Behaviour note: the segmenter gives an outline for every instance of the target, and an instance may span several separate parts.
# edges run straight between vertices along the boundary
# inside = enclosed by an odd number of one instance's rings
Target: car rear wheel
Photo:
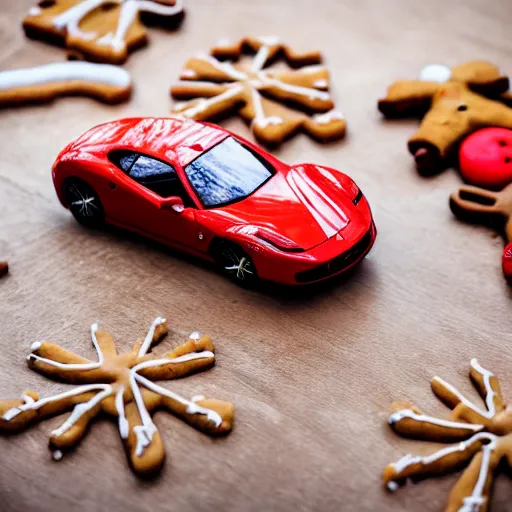
[[[256,268],[250,256],[237,245],[231,242],[225,241],[220,241],[215,250],[215,258],[225,274],[238,284],[244,286],[253,286],[258,280]]]
[[[101,227],[104,223],[104,211],[102,205],[98,196],[94,189],[87,183],[79,179],[70,179],[65,182],[64,187],[64,198],[69,209],[77,221],[86,227],[95,228]]]

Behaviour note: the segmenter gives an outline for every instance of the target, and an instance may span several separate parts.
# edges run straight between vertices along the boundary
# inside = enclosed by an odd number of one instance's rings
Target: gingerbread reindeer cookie
[[[437,376],[431,382],[433,393],[444,403],[453,410],[449,419],[440,419],[427,415],[411,404],[403,403],[394,403],[394,412],[389,419],[390,427],[402,436],[429,441],[454,443],[427,456],[407,455],[385,468],[383,478],[388,490],[395,491],[409,479],[418,480],[454,471],[466,466],[468,467],[450,493],[445,512],[485,512],[489,510],[494,474],[500,469],[500,464],[512,466],[512,407],[505,403],[497,377],[473,359],[470,368],[470,376],[477,390],[485,401],[485,408],[479,407],[465,397],[454,387]]]
[[[23,27],[27,36],[64,46],[73,54],[78,54],[88,60],[118,64],[123,63],[127,58],[129,52],[147,43],[147,34],[143,23],[175,27],[183,17],[183,0],[40,0],[29,12],[23,21]]]
[[[423,117],[420,128],[408,142],[408,149],[415,159],[420,174],[431,175],[443,170],[457,145],[465,136],[478,129],[489,126],[512,128],[512,109],[506,106],[500,99],[500,95],[506,92],[509,86],[508,77],[501,75],[498,68],[487,62],[475,61],[451,69],[440,66],[430,66],[424,69],[419,80],[404,80],[396,82],[389,87],[386,97],[378,101],[378,109],[387,117]]]
[[[329,141],[343,137],[346,127],[344,116],[334,108],[334,103],[329,92],[329,71],[320,65],[321,55],[316,51],[299,54],[275,37],[247,38],[235,43],[221,41],[211,50],[210,55],[199,55],[188,60],[178,82],[171,87],[171,95],[177,100],[187,100],[174,104],[172,111],[185,117],[197,120],[209,120],[237,111],[249,123],[254,134],[261,142],[271,145],[277,144],[301,130],[321,141]],[[289,66],[297,69],[289,70],[266,68],[267,64],[282,56]],[[249,66],[237,61],[244,51],[254,56]]]
[[[462,187],[454,194],[450,195],[450,207],[455,216],[463,221],[475,223],[484,224],[504,232],[505,238],[509,244],[505,249],[503,256],[503,269],[506,278],[510,281],[512,274],[511,262],[512,256],[511,252],[512,234],[512,183],[499,192],[496,192],[473,186],[466,186]]]
[[[58,97],[71,95],[88,96],[109,104],[118,103],[129,99],[132,88],[131,78],[128,72],[120,67],[111,65],[74,61],[66,61],[29,68],[0,71],[0,106],[8,106],[29,103],[39,103],[53,100]]]
[[[188,341],[163,355],[153,355],[150,350],[165,337],[168,331],[165,318],[157,318],[152,324],[144,340],[134,345],[131,351],[118,354],[112,336],[107,332],[99,329],[97,324],[91,325],[91,339],[98,356],[97,362],[86,359],[48,341],[33,343],[27,359],[30,368],[53,379],[78,386],[55,395],[42,398],[34,391],[25,391],[20,399],[0,400],[0,433],[18,432],[43,419],[71,411],[65,422],[51,433],[50,446],[55,460],[60,460],[66,450],[70,449],[84,437],[90,423],[98,414],[103,413],[116,419],[120,436],[124,442],[129,460],[134,471],[142,475],[154,473],[161,468],[165,456],[163,444],[158,430],[151,417],[152,412],[162,407],[196,428],[210,435],[226,434],[231,430],[233,422],[233,407],[230,403],[198,396],[189,400],[160,385],[155,381],[176,379],[211,368],[215,362],[214,347],[209,337],[193,333]]]

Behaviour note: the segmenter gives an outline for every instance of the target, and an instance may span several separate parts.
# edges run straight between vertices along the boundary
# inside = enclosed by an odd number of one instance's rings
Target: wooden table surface
[[[133,54],[125,66],[132,74],[136,87],[132,102],[112,108],[85,98],[60,99],[51,104],[0,111],[0,258],[10,261],[11,274],[0,282],[0,396],[16,397],[27,388],[46,395],[65,388],[28,370],[24,360],[32,341],[46,337],[86,356],[94,357],[88,334],[90,323],[98,321],[115,335],[120,348],[128,348],[158,314],[168,317],[171,333],[162,350],[197,329],[211,335],[218,349],[215,369],[166,386],[189,395],[199,393],[232,401],[236,407],[236,426],[230,437],[213,440],[164,412],[155,416],[168,453],[164,471],[156,481],[141,482],[129,470],[115,424],[107,420],[96,422],[77,450],[58,463],[52,462],[46,439],[63,418],[54,418],[13,437],[0,438],[0,508],[3,512],[34,511],[291,511],[441,511],[456,475],[407,486],[395,494],[383,492],[380,475],[385,465],[408,453],[429,453],[430,445],[397,437],[386,422],[392,400],[409,400],[433,414],[448,414],[430,393],[429,380],[437,373],[475,398],[467,373],[472,356],[501,377],[504,393],[512,400],[511,293],[501,275],[502,240],[485,228],[459,224],[448,210],[448,196],[462,181],[453,169],[428,180],[417,175],[405,142],[416,128],[416,121],[384,122],[375,105],[393,79],[415,77],[426,63],[441,62],[451,65],[476,58],[489,59],[512,73],[512,5],[509,0],[351,1],[331,0],[188,0],[188,15],[181,30],[171,33],[151,28],[149,47]],[[51,163],[62,146],[94,124],[124,116],[169,114],[169,87],[189,55],[206,50],[220,38],[234,39],[246,35],[277,35],[298,49],[320,48],[332,72],[333,92],[349,123],[347,140],[324,146],[298,135],[274,153],[288,163],[313,162],[339,168],[356,179],[372,204],[379,233],[375,249],[352,277],[302,291],[274,288],[255,291],[241,290],[207,266],[143,240],[114,233],[94,233],[81,228],[57,201],[50,175]],[[0,69],[7,69],[63,60],[63,50],[25,39],[19,23],[33,1],[0,1]],[[503,474],[496,483],[493,512],[510,510],[511,483]],[[249,137],[248,128],[234,118],[224,125]]]

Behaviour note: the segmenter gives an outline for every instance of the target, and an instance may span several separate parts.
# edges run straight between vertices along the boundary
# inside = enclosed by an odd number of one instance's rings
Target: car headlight
[[[253,237],[261,243],[275,249],[285,252],[297,253],[304,252],[304,249],[292,240],[286,237],[266,228],[259,227],[248,225],[250,226],[243,226],[236,229],[237,233]]]

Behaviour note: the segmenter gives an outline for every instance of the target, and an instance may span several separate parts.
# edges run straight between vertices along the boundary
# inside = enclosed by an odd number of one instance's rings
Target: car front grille
[[[339,272],[353,264],[366,252],[370,245],[372,240],[372,236],[373,224],[363,237],[351,248],[335,258],[312,269],[302,272],[296,274],[295,276],[297,283],[304,283],[317,281]]]

